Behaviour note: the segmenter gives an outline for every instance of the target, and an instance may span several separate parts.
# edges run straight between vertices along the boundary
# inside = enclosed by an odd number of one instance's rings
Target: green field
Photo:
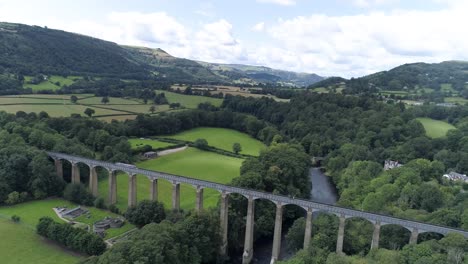
[[[38,84],[31,84],[27,83],[34,77],[30,76],[25,76],[25,82],[23,86],[23,87],[28,88],[32,88],[33,91],[46,90],[57,90],[61,88],[62,86],[67,85],[67,86],[72,84],[76,81],[75,80],[80,78],[82,77],[73,76],[65,77],[53,75],[48,77],[48,80],[42,82]],[[60,86],[56,85],[57,82],[59,82]]]
[[[454,129],[456,128],[452,125],[446,122],[432,119],[428,118],[417,118],[417,120],[421,122],[424,127],[426,131],[427,136],[431,137],[432,138],[437,138],[446,136],[446,134],[450,129]]]
[[[209,97],[199,96],[185,95],[166,91],[160,90],[155,91],[158,93],[164,93],[170,104],[171,103],[179,103],[183,106],[187,108],[197,108],[199,104],[205,102],[209,102],[214,105],[216,106],[220,106],[223,100],[223,99]]]
[[[34,230],[27,226],[18,223],[14,223],[9,220],[3,219],[0,218],[0,232],[1,236],[0,243],[0,249],[1,263],[10,264],[22,264],[26,263],[45,264],[59,264],[78,263],[83,257],[62,248],[48,241],[36,234]]]
[[[26,104],[25,104],[20,104],[16,105],[0,105],[0,111],[4,111],[10,113],[15,113],[19,111],[23,111],[27,113],[34,112],[38,113],[42,111],[47,112],[50,116],[55,117],[59,117],[63,116],[66,117],[72,114],[76,113],[85,116],[84,113],[85,109],[89,107],[95,110],[95,115],[109,115],[116,114],[114,115],[123,114],[128,114],[125,112],[118,111],[107,109],[99,108],[95,108],[87,106],[81,105],[73,105],[69,104],[63,105]]]
[[[19,111],[23,111],[27,113],[34,112],[38,113],[44,111],[53,117],[67,117],[73,114],[79,114],[83,116],[85,108],[92,108],[95,112],[94,116],[105,121],[134,119],[139,113],[152,114],[150,111],[151,104],[144,104],[141,100],[130,98],[122,98],[110,97],[108,105],[101,103],[102,97],[96,97],[91,94],[77,94],[78,100],[76,104],[71,103],[70,98],[72,94],[64,95],[59,95],[35,94],[33,95],[0,96],[0,111],[4,111],[10,113],[15,113]],[[178,102],[188,108],[196,108],[200,102],[209,101],[218,106],[222,103],[222,99],[211,98],[207,97],[181,95],[173,93],[166,93],[170,102]],[[155,113],[170,111],[179,111],[169,109],[169,105],[155,105],[156,109]]]
[[[173,143],[169,143],[156,140],[146,139],[138,139],[134,138],[136,139],[129,139],[128,141],[130,142],[132,149],[136,149],[145,145],[149,145],[152,146],[153,149],[157,149],[166,147],[174,145]]]
[[[239,176],[242,159],[224,156],[211,152],[202,151],[194,148],[188,148],[186,150],[135,164],[140,168],[158,171],[200,179],[222,183],[228,183],[234,178]],[[124,174],[119,174],[117,186],[117,205],[121,210],[125,210],[127,206],[128,192],[128,177]],[[181,184],[181,208],[187,210],[193,209],[195,202],[195,188],[189,185]],[[158,184],[159,200],[163,202],[168,210],[171,207],[172,184],[164,180],[160,180]],[[150,182],[144,175],[137,175],[137,200],[140,201],[149,198],[149,188]],[[219,198],[219,193],[214,190],[208,189],[204,191],[204,203],[205,207],[211,207],[216,206]],[[99,178],[99,194],[107,199],[108,195],[108,177]]]
[[[220,128],[211,128],[206,127],[202,128],[197,128],[193,129],[174,135],[167,137],[171,138],[188,141],[195,141],[196,139],[203,138],[207,140],[209,145],[212,146],[229,151],[232,151],[232,147],[234,143],[240,143],[242,148],[241,154],[255,155],[259,155],[260,150],[266,146],[263,143],[252,137],[244,133],[235,130]]]
[[[466,105],[464,104],[468,103],[468,100],[462,97],[445,97],[444,100],[444,102],[449,103],[454,103],[462,105]]]
[[[52,218],[56,221],[62,221],[51,208],[62,206],[66,206],[70,208],[78,206],[66,200],[56,198],[58,199],[52,199],[33,201],[27,202],[12,206],[6,206],[0,207],[0,216],[7,218],[9,218],[13,215],[17,215],[21,217],[21,222],[33,229],[42,216],[48,216]],[[83,216],[79,217],[74,221],[90,224],[102,219],[106,216],[116,217],[116,215],[110,212],[92,207],[86,207],[91,213],[91,217],[87,218]],[[110,229],[106,235],[106,239],[123,233],[135,227],[133,225],[126,223],[121,229]]]

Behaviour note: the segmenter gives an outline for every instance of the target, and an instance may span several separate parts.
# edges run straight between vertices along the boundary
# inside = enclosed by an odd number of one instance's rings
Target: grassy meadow
[[[55,207],[66,206],[70,208],[76,207],[77,205],[66,200],[57,198],[55,199],[50,199],[33,201],[27,202],[12,206],[4,206],[0,207],[0,216],[8,219],[13,215],[17,215],[21,217],[21,223],[27,226],[33,230],[41,217],[46,216],[53,218],[56,221],[62,221],[55,213],[52,209]],[[91,225],[95,222],[102,219],[106,216],[116,217],[117,215],[110,212],[92,207],[86,207],[91,213],[91,217],[87,218],[83,216],[78,217],[75,221]],[[135,227],[127,222],[121,229],[111,229],[106,234],[106,239],[123,233]]]
[[[161,90],[158,90],[155,92],[160,93],[164,93],[169,103],[179,103],[183,106],[187,108],[197,108],[200,103],[209,102],[214,105],[216,106],[220,106],[223,100],[223,99],[209,97],[201,96],[196,96],[180,94]]]
[[[243,159],[235,158],[221,155],[211,152],[203,151],[193,148],[188,149],[154,159],[147,160],[135,164],[140,168],[158,171],[205,180],[221,183],[229,183],[233,178],[238,177],[240,173],[240,169]],[[125,210],[127,206],[128,196],[128,176],[122,173],[117,176],[117,205],[121,210]],[[195,190],[192,186],[181,184],[181,208],[187,210],[193,209],[195,202]],[[172,184],[164,180],[159,180],[158,185],[158,200],[163,202],[167,209],[171,209]],[[143,175],[137,175],[137,200],[140,201],[149,198],[149,189],[150,181]],[[204,207],[212,207],[216,206],[219,198],[219,192],[208,189],[204,191]],[[108,194],[108,176],[99,179],[99,194],[107,200]]]
[[[427,136],[428,136],[432,138],[437,138],[446,136],[447,132],[451,129],[455,129],[455,127],[447,122],[436,120],[429,118],[417,118],[418,121],[421,122],[424,127],[426,131]]]
[[[196,139],[203,138],[207,140],[209,145],[212,146],[229,151],[232,151],[232,147],[234,143],[240,143],[242,148],[241,154],[256,155],[258,156],[261,149],[265,147],[263,143],[252,137],[244,133],[235,130],[220,128],[214,128],[204,127],[202,128],[197,128],[182,132],[168,137],[171,138],[188,141],[195,141]]]
[[[175,144],[160,141],[156,140],[146,139],[133,138],[135,139],[129,139],[128,141],[130,142],[132,149],[136,149],[145,145],[149,145],[154,149],[162,148],[174,145]]]
[[[25,82],[23,86],[23,87],[28,88],[32,88],[33,91],[48,90],[52,90],[52,91],[60,89],[62,86],[66,85],[68,86],[74,83],[76,80],[82,78],[77,76],[71,76],[65,77],[53,75],[48,77],[48,79],[38,84],[32,84],[28,83],[34,78],[31,76],[25,76]]]
[[[14,223],[11,221],[6,219],[0,218],[0,232],[1,236],[0,243],[0,249],[1,263],[10,264],[22,264],[26,263],[45,264],[68,264],[77,263],[84,258],[72,252],[62,248],[48,241],[36,234],[33,229],[20,223]]]

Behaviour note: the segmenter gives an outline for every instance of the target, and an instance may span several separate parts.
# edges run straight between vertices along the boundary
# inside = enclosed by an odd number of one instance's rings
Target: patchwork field
[[[1,263],[16,264],[32,263],[39,264],[60,264],[77,263],[84,258],[47,241],[35,233],[35,231],[29,227],[19,223],[14,223],[9,220],[0,218],[0,232],[1,236],[0,243],[0,249]]]
[[[241,154],[255,155],[259,155],[260,150],[266,146],[263,143],[252,137],[244,133],[235,130],[220,128],[211,128],[206,127],[202,128],[197,128],[193,129],[174,135],[166,137],[182,140],[189,141],[195,141],[196,139],[203,138],[207,140],[209,145],[212,146],[229,151],[232,151],[232,147],[234,143],[240,143],[242,148]]]
[[[234,158],[221,155],[211,152],[202,151],[194,148],[188,148],[186,150],[135,164],[140,168],[158,171],[200,179],[222,183],[229,183],[233,178],[238,177],[240,173],[240,169],[243,159]],[[117,176],[117,205],[121,210],[125,210],[127,206],[128,192],[128,177],[122,173]],[[195,202],[195,190],[192,186],[181,184],[181,208],[187,210],[193,209]],[[168,210],[171,207],[172,184],[161,179],[158,184],[159,200],[163,202]],[[137,175],[137,200],[140,201],[149,198],[149,181],[144,175]],[[204,207],[211,207],[216,206],[220,195],[217,191],[208,189],[204,191]],[[108,176],[99,179],[99,194],[107,199],[108,195]]]
[[[53,117],[69,116],[72,114],[79,114],[83,116],[85,108],[92,108],[95,112],[94,117],[105,121],[134,119],[136,115],[141,113],[152,114],[150,110],[151,104],[144,104],[142,100],[131,98],[120,98],[110,97],[107,104],[101,103],[102,97],[97,97],[91,94],[76,94],[78,101],[74,105],[70,100],[71,94],[66,95],[46,94],[34,94],[31,95],[0,96],[0,111],[4,111],[10,113],[15,113],[19,111],[23,111],[27,113],[34,112],[38,113],[44,111]],[[210,102],[214,105],[221,106],[222,99],[198,96],[183,95],[164,91],[158,91],[165,93],[167,98],[170,103],[179,103],[186,108],[197,108],[198,104],[205,102]],[[177,109],[169,109],[169,105],[155,105],[156,109],[155,113],[170,111],[180,111]]]
[[[449,129],[455,129],[455,127],[447,122],[436,120],[429,118],[417,118],[418,121],[421,122],[425,129],[428,136],[432,138],[445,137]]]

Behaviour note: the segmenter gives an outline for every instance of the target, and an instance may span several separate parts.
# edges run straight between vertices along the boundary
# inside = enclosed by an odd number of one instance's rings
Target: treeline
[[[401,250],[380,249],[371,251],[368,255],[364,256],[360,255],[353,256],[339,255],[335,253],[328,254],[326,251],[319,247],[312,247],[308,250],[302,250],[292,259],[279,263],[286,264],[313,264],[317,263],[332,264],[371,264],[375,263],[384,264],[391,264],[395,263],[408,264],[420,263],[429,264],[444,264],[449,263],[460,264],[465,263],[468,258],[468,243],[462,235],[456,234],[449,234],[440,240],[432,240],[412,245],[407,245]]]
[[[117,261],[122,264],[143,263],[181,263],[188,264],[211,263],[222,263],[218,255],[220,244],[219,215],[214,212],[205,212],[203,213],[184,216],[180,215],[171,219],[165,220],[160,223],[149,223],[139,230],[133,233],[126,239],[116,244],[102,255],[98,257],[92,257],[81,263],[86,264],[111,264]]]
[[[36,227],[36,232],[40,235],[58,243],[70,249],[89,255],[101,255],[106,249],[106,245],[102,238],[98,236],[83,229],[76,228],[67,223],[59,223],[55,222],[52,218],[48,217],[41,217]]]

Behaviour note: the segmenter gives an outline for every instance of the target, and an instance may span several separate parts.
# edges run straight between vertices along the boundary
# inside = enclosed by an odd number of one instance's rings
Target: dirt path
[[[183,147],[172,149],[165,150],[157,152],[157,154],[158,156],[162,156],[174,153],[181,151],[182,151],[188,148],[188,146],[185,146]]]

